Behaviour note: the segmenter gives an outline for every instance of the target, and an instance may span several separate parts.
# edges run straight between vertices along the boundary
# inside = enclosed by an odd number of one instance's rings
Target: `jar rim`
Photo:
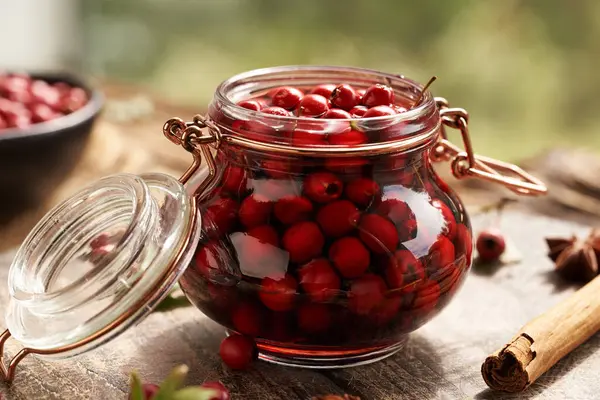
[[[401,75],[394,75],[370,69],[353,67],[303,65],[290,65],[252,70],[233,76],[219,85],[209,108],[208,115],[217,131],[214,135],[219,142],[255,151],[290,155],[316,157],[329,156],[335,157],[372,156],[410,151],[431,147],[439,137],[441,122],[438,105],[431,92],[422,85]],[[398,97],[408,102],[413,102],[422,97],[418,105],[404,112],[389,116],[346,119],[328,119],[270,115],[238,106],[235,102],[265,95],[274,88],[289,85],[304,88],[326,83],[345,82],[356,87],[365,88],[378,83],[390,86]],[[363,132],[370,140],[361,144],[332,143],[327,137],[343,132],[339,128],[345,124],[350,125],[351,129]],[[297,131],[310,135],[322,135],[324,140],[293,140]]]
[[[417,106],[399,114],[387,116],[373,117],[365,119],[371,121],[392,121],[401,122],[410,120],[426,113],[436,106],[434,97],[429,89],[423,91],[424,85],[400,74],[392,74],[368,68],[330,65],[287,65],[255,69],[232,76],[218,85],[214,96],[227,107],[234,109],[236,114],[250,118],[260,115],[264,118],[265,114],[239,106],[227,95],[234,86],[244,81],[252,81],[259,77],[283,73],[304,72],[347,73],[351,73],[365,76],[380,77],[383,83],[390,84],[394,82],[403,82],[412,86],[416,93],[423,93],[422,99]],[[290,116],[268,115],[269,119],[289,122],[298,121],[312,120],[314,118],[298,116]],[[349,119],[336,119],[335,121],[344,122],[357,121],[356,117]]]

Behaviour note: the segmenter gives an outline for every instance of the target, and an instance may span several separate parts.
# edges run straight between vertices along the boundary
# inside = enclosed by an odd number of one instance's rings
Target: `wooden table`
[[[342,370],[316,371],[285,368],[260,362],[249,372],[229,372],[218,359],[218,345],[224,334],[223,330],[192,307],[152,315],[145,321],[116,340],[92,353],[63,362],[49,362],[34,358],[25,359],[11,388],[0,386],[0,392],[8,399],[126,399],[129,370],[137,369],[147,381],[160,381],[174,365],[185,363],[191,368],[188,384],[198,384],[206,380],[220,379],[231,389],[233,399],[309,399],[312,395],[345,392],[361,396],[363,400],[374,399],[596,399],[600,390],[600,334],[594,337],[560,362],[525,393],[518,396],[494,393],[487,389],[480,375],[480,366],[486,355],[500,347],[526,322],[567,296],[576,289],[557,279],[547,258],[543,236],[549,234],[564,235],[588,233],[585,227],[529,214],[509,213],[502,220],[503,228],[511,242],[511,252],[523,256],[520,262],[483,273],[474,270],[453,302],[437,318],[410,336],[407,347],[387,360],[371,365]],[[0,281],[5,281],[11,253],[0,256]],[[0,286],[0,309],[5,307],[7,295],[5,286]],[[8,350],[12,355],[19,347],[11,340]],[[476,218],[475,228],[482,227],[483,218]]]

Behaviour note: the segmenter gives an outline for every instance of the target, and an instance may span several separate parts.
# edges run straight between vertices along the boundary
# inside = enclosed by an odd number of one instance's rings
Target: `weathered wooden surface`
[[[522,254],[521,262],[483,273],[473,271],[454,301],[435,319],[412,335],[406,348],[391,358],[372,365],[343,370],[321,372],[295,369],[260,363],[253,370],[233,373],[222,366],[216,353],[224,331],[193,308],[178,309],[167,313],[157,313],[113,342],[88,355],[58,363],[31,358],[25,360],[18,370],[16,380],[10,389],[0,385],[0,392],[8,399],[125,399],[129,371],[136,368],[147,381],[159,381],[175,365],[185,363],[192,367],[188,384],[196,384],[208,379],[220,379],[230,388],[234,399],[308,399],[315,394],[348,392],[361,396],[363,400],[408,399],[597,399],[600,392],[600,334],[595,336],[564,359],[524,393],[519,395],[498,394],[487,390],[480,374],[480,366],[485,357],[507,341],[526,322],[573,292],[577,288],[563,283],[552,273],[552,263],[545,257],[546,249],[542,237],[550,235],[586,234],[587,227],[522,213],[507,213],[502,220],[502,225],[512,245],[511,251]],[[5,281],[11,254],[0,255],[0,281]],[[7,296],[6,286],[0,284],[0,309],[5,307]],[[476,218],[475,228],[484,226],[485,218]],[[12,355],[19,347],[11,341],[8,350]]]

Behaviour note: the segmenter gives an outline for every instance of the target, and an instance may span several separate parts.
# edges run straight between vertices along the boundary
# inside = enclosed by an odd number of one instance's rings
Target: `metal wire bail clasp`
[[[221,136],[220,131],[217,126],[208,119],[200,115],[195,115],[192,122],[185,122],[179,118],[173,118],[168,120],[163,127],[163,135],[173,143],[182,147],[193,155],[193,163],[178,180],[184,184],[197,172],[201,165],[203,156],[208,168],[208,175],[195,191],[201,194],[214,180],[216,176],[216,163],[209,145],[217,149],[221,142]]]
[[[516,165],[485,157],[474,154],[468,128],[468,114],[466,110],[459,108],[450,108],[446,99],[437,96],[435,100],[440,112],[442,121],[441,138],[434,148],[431,157],[434,161],[451,161],[453,175],[459,179],[470,176],[502,184],[514,192],[521,195],[535,196],[547,193],[547,189],[543,182],[524,171]],[[461,134],[464,146],[464,151],[448,140],[445,127],[458,129]]]
[[[30,349],[26,348],[21,349],[11,360],[6,363],[4,355],[5,345],[7,341],[11,336],[10,330],[5,330],[0,336],[0,374],[3,381],[8,384],[12,383],[15,375],[15,371],[17,366],[23,358],[32,352]]]

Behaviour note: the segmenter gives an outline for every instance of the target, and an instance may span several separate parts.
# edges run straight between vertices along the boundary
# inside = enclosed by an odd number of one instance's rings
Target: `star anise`
[[[563,277],[569,280],[586,282],[595,278],[599,274],[600,246],[600,229],[594,229],[585,240],[581,240],[574,236],[570,238],[545,238],[549,249],[548,257],[554,261],[556,266],[556,271]]]

